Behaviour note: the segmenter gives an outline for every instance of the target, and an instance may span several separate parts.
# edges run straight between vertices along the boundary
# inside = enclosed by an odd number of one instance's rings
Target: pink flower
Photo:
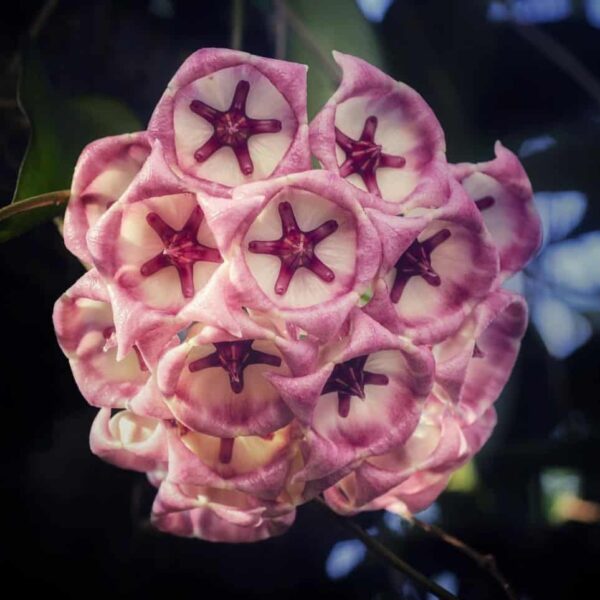
[[[105,138],[89,144],[82,153],[76,165],[71,188],[71,196],[65,216],[63,233],[66,247],[81,260],[88,263],[92,261],[86,242],[87,231],[93,226],[109,207],[119,199],[139,172],[150,153],[150,145],[146,131]]]
[[[168,165],[193,189],[200,189],[216,195],[229,195],[231,188],[249,182],[310,168],[306,106],[306,66],[258,57],[232,50],[207,48],[197,51],[186,60],[172,79],[157,106],[149,124],[150,137],[161,141]]]
[[[499,283],[522,269],[538,250],[542,240],[542,231],[540,218],[533,203],[533,194],[530,182],[518,158],[497,141],[494,147],[496,158],[488,162],[475,164],[464,163],[454,166],[454,173],[478,208],[500,254],[500,266]]]
[[[219,249],[231,267],[230,278],[238,293],[238,302],[251,309],[285,320],[322,339],[330,338],[339,329],[352,308],[359,302],[360,296],[370,285],[380,265],[380,242],[374,227],[360,203],[361,193],[335,175],[320,171],[311,171],[235,188],[232,200],[198,197],[209,224],[213,230]]]
[[[476,208],[457,183],[450,181],[451,194],[446,203],[439,208],[406,210],[401,216],[395,217],[381,213],[373,209],[368,212],[379,232],[383,247],[383,258],[379,279],[374,286],[374,298],[365,309],[369,314],[395,332],[407,335],[419,343],[430,343],[443,339],[457,328],[479,300],[489,292],[498,272],[498,253]]]
[[[335,53],[344,74],[342,84],[310,126],[310,149],[306,111],[306,67],[227,50],[205,49],[193,54],[178,70],[157,106],[146,132],[99,140],[86,148],[77,166],[65,222],[66,247],[92,268],[57,301],[54,313],[55,332],[84,398],[99,409],[89,438],[93,453],[117,466],[143,472],[157,491],[150,519],[163,532],[215,541],[251,542],[283,533],[294,521],[296,507],[322,493],[332,508],[344,515],[383,508],[402,513],[423,509],[443,491],[452,473],[474,455],[491,434],[495,423],[494,405],[513,368],[528,316],[523,299],[498,288],[505,278],[522,268],[539,244],[539,221],[533,209],[530,184],[516,157],[497,144],[495,161],[473,165],[447,165],[442,127],[421,96],[359,59]],[[310,170],[311,148],[325,169]]]
[[[433,112],[420,95],[405,84],[396,81],[364,61],[352,56],[334,52],[334,58],[343,70],[342,84],[310,125],[310,138],[311,150],[325,168],[345,178],[360,189],[367,190],[375,197],[372,201],[393,211],[398,207],[424,203],[434,206],[443,201],[443,184],[438,180],[446,165],[444,133]]]

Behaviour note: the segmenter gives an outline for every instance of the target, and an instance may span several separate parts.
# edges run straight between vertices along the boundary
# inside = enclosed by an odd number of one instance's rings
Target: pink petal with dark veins
[[[156,108],[149,125],[150,136],[163,144],[167,163],[185,182],[190,189],[203,190],[217,196],[228,196],[232,188],[241,184],[310,168],[306,106],[306,66],[298,64],[263,58],[232,50],[205,48],[191,55],[178,70]]]
[[[463,186],[480,211],[486,226],[489,230],[500,254],[500,272],[498,278],[498,284],[523,268],[539,249],[542,238],[541,222],[533,201],[533,194],[530,182],[518,158],[500,143],[496,141],[495,148],[496,158],[488,162],[473,164],[464,163],[454,166],[455,175]]]
[[[86,238],[87,231],[91,228],[108,208],[121,197],[141,169],[150,152],[150,145],[146,131],[103,138],[92,142],[82,151],[75,168],[71,189],[71,196],[65,214],[63,233],[66,247],[81,260],[87,263],[91,262],[91,256],[87,247]]]
[[[361,59],[334,51],[334,58],[343,70],[343,79],[339,88],[310,125],[310,137],[311,149],[325,168],[346,178],[354,185],[369,192],[383,204],[412,204],[415,191],[430,206],[444,202],[443,190],[438,181],[438,170],[445,167],[445,143],[442,129],[433,112],[420,95],[406,85],[396,81]]]

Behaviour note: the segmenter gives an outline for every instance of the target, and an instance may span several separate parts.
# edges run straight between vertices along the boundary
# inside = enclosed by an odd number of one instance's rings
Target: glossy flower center
[[[147,222],[158,235],[164,245],[164,250],[141,266],[140,273],[144,276],[149,276],[164,268],[172,266],[176,268],[180,279],[182,295],[186,298],[191,298],[194,294],[193,268],[195,263],[201,261],[217,263],[223,262],[219,250],[202,245],[197,239],[198,231],[204,215],[197,205],[181,230],[176,230],[169,226],[158,214],[151,212],[146,216]]]
[[[253,349],[252,344],[254,340],[242,340],[229,342],[214,342],[215,352],[190,363],[188,368],[191,372],[195,372],[210,368],[220,367],[225,370],[229,378],[231,388],[234,393],[238,394],[242,392],[244,385],[244,369],[251,365],[262,364],[279,367],[282,361],[280,357]]]
[[[218,150],[225,146],[232,148],[238,162],[240,170],[246,175],[253,174],[254,167],[248,148],[248,140],[252,135],[280,132],[282,127],[281,121],[274,119],[252,119],[246,115],[246,103],[250,87],[249,82],[243,80],[238,82],[229,108],[225,111],[218,110],[199,100],[193,100],[190,104],[190,109],[196,114],[208,121],[214,128],[212,136],[199,148],[194,152],[194,157],[197,162],[204,162]]]
[[[335,273],[316,256],[315,246],[337,230],[339,224],[334,220],[329,220],[312,231],[302,231],[297,223],[292,207],[289,202],[281,202],[278,207],[282,225],[282,236],[278,240],[268,241],[250,241],[248,247],[250,252],[260,254],[267,254],[277,256],[281,261],[280,271],[274,287],[275,293],[279,295],[285,294],[297,269],[302,267],[310,270],[322,280],[326,282],[332,282],[335,278]]]
[[[364,389],[365,385],[379,385],[381,386],[389,384],[389,379],[386,375],[371,372],[363,370],[369,355],[363,355],[335,365],[333,370],[325,384],[321,393],[322,394],[333,392],[337,392],[338,396],[338,412],[340,416],[344,418],[348,416],[350,408],[350,401],[352,396],[356,396],[364,400],[365,396]]]
[[[398,260],[395,265],[396,273],[390,296],[393,303],[397,303],[400,299],[404,289],[409,279],[416,276],[420,276],[430,285],[436,287],[441,286],[441,277],[435,271],[431,263],[431,255],[434,250],[451,236],[451,232],[447,229],[442,229],[422,242],[415,240]]]
[[[403,168],[407,162],[404,157],[391,155],[383,152],[381,145],[375,143],[374,139],[378,121],[375,116],[369,116],[366,120],[360,137],[357,141],[349,137],[336,127],[335,132],[336,142],[345,153],[346,159],[339,168],[340,175],[345,178],[354,173],[360,175],[369,192],[381,196],[376,177],[376,170],[381,167]]]

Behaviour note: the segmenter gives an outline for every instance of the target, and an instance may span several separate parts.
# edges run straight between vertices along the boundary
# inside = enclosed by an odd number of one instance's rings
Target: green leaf
[[[357,7],[355,0],[329,0],[325,1],[305,0],[289,0],[286,2],[290,34],[286,59],[309,65],[308,82],[308,110],[310,119],[319,111],[336,89],[338,82],[335,77],[336,67],[331,54],[333,49],[357,56],[380,68],[385,69],[383,54],[374,28],[365,18]]]
[[[30,125],[30,139],[20,170],[12,202],[16,203],[46,193],[70,188],[72,175],[78,156],[88,143],[102,137],[140,130],[142,126],[136,116],[123,104],[117,100],[106,97],[63,98],[53,89],[45,72],[40,55],[35,48],[30,48],[23,57],[18,93],[19,104]],[[31,210],[20,211],[0,221],[0,241],[4,241],[60,214],[65,205],[39,206],[34,202],[30,204]]]

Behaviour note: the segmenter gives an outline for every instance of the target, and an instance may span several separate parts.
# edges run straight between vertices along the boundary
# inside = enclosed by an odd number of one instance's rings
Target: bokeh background
[[[336,49],[361,56],[417,89],[434,108],[447,134],[448,156],[452,162],[489,160],[496,138],[520,156],[533,184],[546,235],[541,253],[510,286],[528,296],[532,318],[514,374],[497,405],[500,424],[479,456],[454,476],[448,490],[420,518],[442,527],[495,559],[522,599],[598,598],[600,553],[600,269],[600,0],[248,0],[241,3],[244,19],[232,27],[232,1],[137,0],[21,1],[3,6],[0,27],[0,204],[10,202],[28,137],[29,125],[16,103],[18,64],[29,65],[29,100],[36,106],[39,159],[28,176],[40,187],[69,176],[82,143],[73,133],[144,126],[172,74],[186,57],[201,46],[227,47],[240,41],[244,51],[309,63],[309,110],[312,116],[336,86],[329,51]],[[13,583],[21,594],[60,594],[61,598],[112,597],[297,598],[425,599],[429,596],[376,560],[317,505],[301,507],[295,526],[284,537],[248,546],[235,546],[172,538],[154,533],[147,521],[152,494],[143,476],[107,466],[88,452],[87,434],[95,412],[81,398],[54,338],[50,317],[54,300],[82,274],[82,267],[64,248],[56,226],[48,222],[0,246],[0,426],[1,460],[0,563],[4,588]],[[462,599],[503,597],[492,579],[454,548],[389,514],[373,513],[357,519],[368,531]]]

